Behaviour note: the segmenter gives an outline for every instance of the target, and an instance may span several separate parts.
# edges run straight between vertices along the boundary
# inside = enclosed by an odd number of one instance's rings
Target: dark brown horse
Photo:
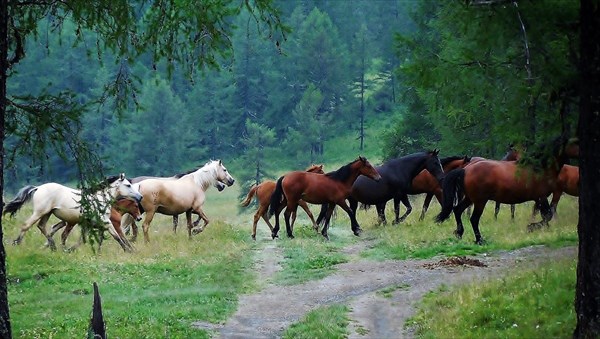
[[[267,214],[269,208],[271,196],[275,190],[276,186],[276,182],[271,180],[267,180],[257,185],[256,184],[251,187],[245,199],[241,204],[241,206],[246,207],[249,205],[255,195],[258,202],[258,208],[253,218],[252,239],[256,241],[256,234],[257,224],[261,216],[265,222],[273,233],[273,227],[270,222]],[[299,199],[298,205],[306,212],[313,224],[314,229],[318,232],[318,226],[314,219],[314,217],[305,201]],[[313,165],[306,169],[306,172],[310,172],[324,174],[323,165]],[[296,213],[294,212],[291,217],[292,232],[296,217]],[[280,208],[284,208],[283,204]]]
[[[351,227],[355,235],[359,235],[361,230],[353,212],[345,201],[351,194],[352,186],[359,176],[363,175],[376,181],[380,180],[381,176],[365,157],[361,157],[335,171],[324,174],[319,174],[300,171],[290,172],[278,179],[276,189],[271,197],[270,210],[271,215],[276,214],[276,224],[271,236],[275,238],[280,228],[279,221],[280,206],[282,202],[282,194],[287,200],[287,208],[284,214],[288,238],[294,238],[289,219],[292,212],[296,211],[300,199],[313,204],[328,204],[324,225],[321,234],[328,239],[328,229],[331,216],[336,205],[340,206],[349,215],[351,222]]]
[[[399,218],[399,205],[401,200],[405,206],[409,206],[407,193],[414,178],[424,169],[430,172],[436,179],[439,183],[443,178],[444,174],[438,156],[439,150],[432,151],[416,153],[399,158],[390,160],[381,165],[376,167],[382,178],[380,181],[376,182],[363,177],[359,177],[354,184],[352,188],[352,193],[349,198],[350,206],[355,215],[359,202],[368,205],[376,205],[380,223],[386,223],[385,212],[385,206],[388,201],[394,199],[395,218],[394,223],[399,223],[408,215],[409,211]],[[321,215],[317,218],[317,222],[321,221]]]
[[[442,188],[437,179],[427,170],[423,169],[413,180],[406,194],[413,195],[427,193],[423,204],[422,212],[418,220],[423,220],[433,197],[435,196],[440,205],[442,204]],[[464,156],[453,156],[440,159],[440,163],[445,174],[452,170],[457,168],[461,168],[468,164],[471,158]],[[412,206],[407,199],[408,205],[404,204],[407,209],[406,215],[408,216],[412,210]]]
[[[553,144],[553,159],[544,159],[538,158],[537,164],[527,164],[517,165],[517,162],[505,161],[483,160],[460,169],[454,170],[447,174],[443,184],[443,190],[444,194],[442,210],[435,220],[440,223],[448,218],[453,210],[457,225],[455,233],[460,239],[464,232],[461,216],[465,209],[473,203],[474,209],[470,219],[477,245],[483,242],[479,229],[479,221],[488,200],[493,200],[501,203],[510,204],[522,203],[528,201],[537,201],[541,203],[544,210],[550,212],[545,214],[542,221],[528,225],[529,230],[546,224],[551,217],[551,211],[546,198],[556,188],[559,172],[569,157],[578,157],[579,153],[578,141],[556,139]]]
[[[507,152],[503,158],[501,158],[501,161],[516,161],[520,159],[521,158],[521,154],[519,150],[513,145],[515,144],[510,144]],[[496,220],[499,213],[500,207],[500,203],[496,201],[494,216]],[[511,213],[511,219],[514,220],[515,218],[515,205],[511,203],[510,207]]]

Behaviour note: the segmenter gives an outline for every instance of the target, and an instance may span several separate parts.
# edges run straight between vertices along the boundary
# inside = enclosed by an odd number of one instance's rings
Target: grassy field
[[[66,338],[79,337],[86,331],[92,304],[92,282],[98,282],[102,297],[108,333],[113,338],[208,337],[211,333],[190,327],[192,321],[223,322],[235,311],[238,295],[256,289],[256,278],[249,253],[271,239],[267,227],[260,221],[256,243],[250,237],[253,207],[238,215],[237,184],[221,192],[209,191],[205,210],[211,221],[206,231],[188,241],[182,217],[178,234],[172,234],[170,217],[157,217],[151,227],[151,244],[137,243],[135,253],[126,255],[112,239],[106,240],[100,253],[95,254],[85,245],[74,253],[52,252],[42,246],[45,240],[35,226],[30,230],[20,246],[7,246],[10,309],[14,336],[18,338]],[[503,206],[498,222],[493,219],[493,205],[489,205],[482,219],[481,231],[488,244],[481,246],[474,245],[472,231],[466,219],[464,239],[453,238],[454,221],[436,224],[432,221],[439,208],[438,202],[433,202],[424,222],[417,221],[423,197],[413,200],[413,214],[401,225],[377,226],[375,209],[359,212],[358,219],[364,231],[361,237],[353,236],[344,212],[339,211],[332,223],[330,243],[309,228],[310,223],[304,212],[299,212],[294,240],[288,240],[282,231],[279,244],[284,254],[283,268],[276,277],[276,283],[294,284],[331,274],[337,264],[349,260],[341,251],[344,247],[371,239],[372,245],[360,255],[375,260],[392,258],[425,257],[483,252],[540,244],[559,246],[576,243],[577,204],[575,199],[564,197],[559,206],[559,218],[547,229],[527,234],[525,227],[530,220],[531,206],[517,206],[517,220],[510,221],[508,206]],[[323,330],[308,317],[291,329],[286,336],[319,337]],[[16,237],[19,226],[31,211],[27,205],[14,219],[3,218],[4,235],[7,243]],[[344,337],[345,307],[319,311],[337,314],[341,312],[339,329],[332,336]],[[468,289],[473,291],[472,299],[476,301],[486,290]],[[525,288],[517,277],[513,296]],[[573,281],[574,273],[571,268],[561,273]],[[461,306],[467,309],[474,306],[460,296]],[[436,296],[445,297],[447,292],[437,292],[428,300],[435,300]],[[392,208],[388,205],[388,220],[392,220]],[[75,231],[68,242],[73,243],[78,235]],[[422,318],[430,316],[425,305]],[[573,291],[560,287],[571,297]],[[552,313],[556,308],[539,311]],[[312,207],[313,213],[318,214],[318,207]],[[549,276],[543,272],[532,275]],[[513,281],[507,278],[506,284],[511,285]],[[572,309],[571,303],[562,307]]]

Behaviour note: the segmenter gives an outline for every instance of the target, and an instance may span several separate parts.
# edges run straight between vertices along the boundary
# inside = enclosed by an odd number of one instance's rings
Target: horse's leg
[[[252,235],[251,233],[251,235],[253,240],[256,240],[256,236],[257,224],[261,217],[263,218],[271,230],[272,233],[273,229],[268,220],[267,215],[268,204],[267,206],[260,204],[256,212],[253,217]]]
[[[358,201],[352,197],[347,198],[347,199],[349,203],[349,206],[352,211],[354,216],[356,217],[356,213],[358,209]],[[327,211],[326,204],[323,204],[322,207],[322,211]],[[320,225],[319,219],[317,221]]]
[[[551,205],[550,203],[551,211],[553,216],[557,216],[557,206],[560,200],[562,193],[563,192],[554,192],[552,196]]]
[[[453,210],[455,217],[457,227],[454,233],[458,238],[462,238],[462,236],[464,233],[464,227],[462,221],[462,214],[466,208],[467,209],[471,204],[471,201],[467,198],[465,197]]]
[[[180,216],[176,215],[173,215],[172,220],[173,218],[173,231],[175,235],[176,233],[176,232],[178,225],[178,217]]]
[[[324,221],[321,233],[328,241],[329,239],[328,234],[328,230],[330,221],[335,205],[334,203],[330,203],[327,205],[327,209],[325,214]]]
[[[514,222],[515,216],[515,204],[511,204],[510,206],[511,214],[511,220],[513,220]]]
[[[479,203],[474,205],[473,212],[471,216],[470,220],[475,237],[475,243],[479,245],[483,245],[483,243],[484,243],[479,230],[479,224],[480,218],[484,210],[487,201],[483,201],[485,202]]]
[[[19,234],[17,238],[13,241],[13,245],[17,245],[21,243],[24,236],[27,231],[37,222],[41,219],[44,215],[39,214],[34,212],[25,222],[22,226]],[[51,213],[46,214],[49,216],[50,214]]]
[[[116,229],[113,224],[109,222],[110,223],[107,223],[105,228],[106,228],[111,236],[116,240],[125,252],[131,252],[131,249],[129,244],[127,243],[125,239],[121,237],[119,233]],[[99,244],[99,248],[100,250],[102,243],[102,239]],[[103,239],[103,236],[100,238]]]
[[[394,223],[394,224],[398,224],[400,222],[404,221],[408,215],[412,212],[412,207],[408,198],[408,195],[405,194],[399,197],[395,198],[394,199],[394,204],[398,206],[397,210],[396,211],[396,219]],[[396,198],[404,204],[406,208],[406,212],[398,219],[399,210],[399,203],[396,202]]]
[[[304,210],[310,219],[313,225],[313,228],[318,232],[319,227],[315,220],[313,215],[310,210],[307,203],[305,201],[301,200],[298,203],[300,207]]]
[[[191,217],[192,212],[193,211],[189,210],[185,212],[186,218],[187,227],[188,231],[188,238],[191,239],[192,235],[192,230],[193,226],[192,221],[192,215]],[[174,219],[175,221],[175,217],[174,215]]]
[[[65,226],[66,226],[64,230],[61,234],[61,244],[64,250],[65,248],[66,250],[66,240],[74,227],[77,224],[73,223],[66,223],[65,221]]]
[[[199,207],[194,209],[194,213],[195,211],[203,221],[205,225],[201,226],[195,226],[192,230],[192,234],[195,235],[202,232],[207,226],[209,223],[210,222],[208,218],[204,212],[203,212]],[[190,215],[190,223],[191,221],[191,213]]]
[[[362,230],[359,225],[356,218],[352,213],[350,207],[346,204],[345,200],[344,200],[336,202],[338,203],[336,204],[341,207],[348,215],[350,219],[351,223],[351,228],[354,234],[354,235],[359,236],[362,231]],[[332,212],[335,205],[335,204],[331,206]]]
[[[54,234],[59,230],[66,226],[66,222],[65,222],[61,220],[62,221],[60,221],[52,226],[50,231],[48,235],[49,237],[53,238]],[[47,242],[45,246],[47,247],[51,245]]]
[[[434,195],[435,194],[429,193],[427,193],[423,204],[422,211],[421,216],[420,214],[419,221],[420,221],[424,220],[425,214],[427,211],[432,199]],[[440,203],[441,205],[441,198],[440,198],[436,195],[435,195],[438,200]]]
[[[495,220],[497,220],[500,209],[500,204],[501,203],[497,202],[495,204],[494,216]]]
[[[531,232],[544,226],[548,226],[548,222],[552,217],[552,211],[550,206],[546,198],[541,198],[536,200],[536,204],[539,208],[540,213],[543,219],[539,222],[533,222],[528,225],[527,228],[528,231]]]
[[[379,203],[381,204],[376,204],[376,208],[378,216],[378,224],[382,224],[386,226],[387,222],[385,215],[385,207],[386,203]]]
[[[38,228],[41,232],[46,238],[47,239],[47,243],[53,252],[54,251],[56,250],[56,246],[54,241],[52,237],[49,236],[46,230],[46,226],[47,222],[48,221],[51,214],[47,214],[41,218],[37,225]]]
[[[149,232],[149,228],[151,221],[152,221],[155,214],[155,210],[146,210],[146,215],[144,219],[142,229],[143,227],[144,238],[146,243],[150,243]],[[132,223],[132,227],[134,227],[134,240],[137,235],[137,232]]]
[[[284,215],[285,222],[286,226],[287,236],[292,239],[294,238],[292,228],[290,222],[290,216],[297,206],[292,200],[289,200],[287,207],[285,210]]]

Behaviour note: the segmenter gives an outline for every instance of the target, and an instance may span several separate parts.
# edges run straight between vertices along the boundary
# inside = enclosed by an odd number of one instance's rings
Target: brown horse
[[[565,164],[562,168],[559,174],[557,184],[555,189],[552,193],[552,198],[550,206],[553,214],[556,214],[557,205],[560,200],[562,194],[565,193],[569,195],[579,197],[579,167]],[[536,212],[541,208],[538,204],[534,204],[533,216],[535,216]]]
[[[336,205],[340,206],[349,215],[351,222],[351,227],[355,235],[359,235],[361,231],[360,227],[352,211],[345,201],[351,194],[353,184],[360,174],[377,181],[382,178],[366,158],[359,156],[356,160],[332,172],[325,174],[320,174],[298,171],[291,172],[279,178],[274,192],[271,197],[270,208],[270,215],[276,214],[276,224],[271,236],[275,238],[280,228],[279,221],[280,206],[283,200],[282,195],[284,194],[287,200],[287,208],[284,214],[288,238],[294,238],[289,220],[291,213],[296,211],[300,199],[313,204],[328,204],[327,212],[324,225],[321,234],[328,239],[328,229],[331,216]]]
[[[255,184],[251,187],[245,199],[240,205],[247,208],[255,194],[259,205],[253,218],[252,239],[256,241],[256,234],[257,224],[261,216],[273,233],[273,227],[270,222],[267,214],[270,203],[270,198],[276,187],[276,182],[271,180],[267,180],[257,185]],[[300,199],[297,204],[306,212],[313,224],[313,228],[318,232],[318,226],[314,219],[313,215],[308,207],[307,203]],[[312,165],[305,171],[315,173],[324,174],[323,165]],[[294,212],[291,217],[292,218],[291,223],[292,231],[296,217],[296,213]]]
[[[115,231],[120,237],[123,243],[119,241],[124,251],[129,252],[133,251],[133,246],[128,242],[121,227],[121,219],[124,214],[130,214],[135,220],[140,221],[141,219],[141,212],[139,208],[139,204],[135,201],[127,198],[117,199],[111,206],[109,219]],[[66,240],[72,230],[76,224],[68,224],[62,221],[52,226],[49,236],[52,237],[57,231],[66,226],[67,226],[61,234],[61,243],[64,249],[66,246]],[[79,243],[68,250],[72,250],[81,245],[82,239],[80,239]],[[99,238],[102,240],[103,236]]]
[[[457,226],[455,233],[460,239],[464,232],[461,216],[464,210],[473,203],[474,209],[470,219],[475,236],[475,241],[478,245],[483,243],[479,228],[479,221],[488,200],[493,200],[501,203],[512,204],[521,203],[527,201],[539,201],[546,212],[541,222],[533,223],[528,226],[529,230],[546,224],[551,217],[551,212],[546,197],[555,189],[558,179],[559,172],[569,157],[578,157],[579,153],[578,142],[571,140],[556,140],[553,145],[553,158],[539,161],[541,165],[537,166],[530,164],[517,165],[517,162],[505,161],[483,160],[461,169],[456,169],[447,174],[443,184],[444,197],[442,210],[436,218],[436,222],[441,222],[449,218],[450,214],[454,210]],[[463,199],[459,200],[463,195]]]
[[[520,159],[521,158],[521,154],[519,150],[513,145],[515,144],[510,144],[507,152],[504,157],[499,160],[504,161],[516,161]],[[500,207],[500,203],[496,201],[495,208],[494,217],[497,221],[497,217],[499,213]],[[511,203],[510,207],[511,213],[511,220],[515,220],[515,205]]]
[[[432,199],[434,195],[441,206],[442,202],[442,189],[437,179],[427,170],[423,169],[417,176],[413,178],[412,182],[407,194],[414,195],[426,193],[426,196],[423,205],[422,212],[418,220],[423,220]],[[452,170],[457,168],[461,168],[468,164],[471,158],[464,156],[453,156],[440,159],[440,163],[445,174]],[[407,215],[412,211],[412,207],[407,199],[406,201]]]

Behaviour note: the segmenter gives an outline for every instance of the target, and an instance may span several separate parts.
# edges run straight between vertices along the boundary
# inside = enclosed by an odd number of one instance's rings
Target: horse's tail
[[[282,184],[282,183],[284,176],[283,176],[278,179],[278,180],[276,184],[276,188],[274,192],[273,192],[271,196],[270,203],[269,216],[271,216],[275,214],[279,209],[282,202],[283,191]]]
[[[321,204],[321,208],[318,216],[316,222],[318,225],[322,225],[322,224],[324,221],[328,207],[328,204]]]
[[[26,202],[30,200],[34,193],[37,191],[38,187],[30,185],[24,187],[20,190],[12,201],[8,202],[4,208],[3,215],[10,213],[10,217],[14,217],[16,213]]]
[[[464,193],[464,183],[465,171],[462,167],[458,169],[455,169],[447,173],[443,182],[443,188],[442,211],[437,215],[436,220],[438,223],[448,219],[453,209],[461,199]]]
[[[246,197],[244,201],[241,202],[241,206],[243,207],[247,207],[250,203],[252,200],[252,199],[256,193],[258,186],[259,185],[253,184],[250,188],[249,192],[248,192]]]

